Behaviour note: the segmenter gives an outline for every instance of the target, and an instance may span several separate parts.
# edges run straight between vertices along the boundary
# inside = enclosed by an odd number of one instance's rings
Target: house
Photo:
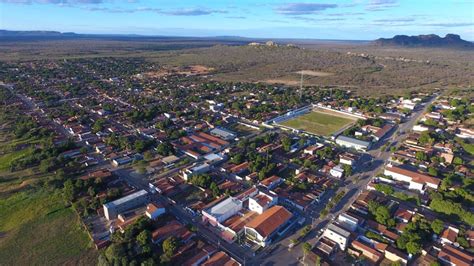
[[[440,236],[440,240],[443,245],[450,244],[454,244],[456,241],[459,231],[460,230],[456,228],[451,226],[449,226],[445,229],[444,229]]]
[[[345,152],[339,155],[339,160],[340,164],[351,165],[349,166],[354,167],[359,159],[359,156],[355,154],[347,152]]]
[[[238,213],[243,207],[242,201],[236,198],[230,196],[226,198],[209,207],[202,210],[202,218],[203,222],[208,222],[213,225],[216,226],[222,223],[229,218],[234,215]]]
[[[205,163],[203,163],[201,164],[195,165],[191,167],[184,170],[183,173],[183,179],[187,181],[193,176],[195,175],[207,173],[211,169],[209,164]]]
[[[414,214],[414,212],[405,208],[401,206],[399,206],[394,215],[394,218],[401,222],[406,223],[410,222]]]
[[[241,264],[231,257],[226,253],[222,251],[220,251],[215,253],[211,256],[204,262],[200,265],[203,266],[240,266]]]
[[[259,214],[261,214],[266,210],[271,207],[275,205],[277,202],[278,197],[261,192],[259,192],[256,196],[250,197],[248,201],[249,210],[256,212]]]
[[[267,178],[263,180],[259,183],[259,185],[264,187],[270,190],[273,189],[279,185],[283,182],[283,179],[275,175],[272,176]]]
[[[437,189],[441,181],[437,178],[433,177],[403,168],[398,166],[394,166],[390,164],[386,166],[384,173],[385,175],[390,176],[395,180],[409,183],[409,189],[413,189],[422,192],[427,188]]]
[[[458,249],[448,244],[444,245],[440,252],[438,254],[438,259],[441,259],[440,260],[448,265],[457,266],[472,266],[474,263],[474,256],[464,251]]]
[[[318,251],[326,256],[326,257],[331,258],[337,252],[338,244],[333,241],[325,237],[323,237],[315,244],[314,248]]]
[[[341,165],[338,165],[334,167],[330,170],[331,177],[332,176],[336,178],[342,178],[344,175],[344,170]]]
[[[316,151],[324,147],[324,145],[320,143],[317,143],[317,144],[310,146],[304,149],[304,154],[314,155]]]
[[[336,142],[337,144],[347,148],[351,148],[357,150],[364,151],[368,151],[366,150],[370,149],[371,144],[370,142],[361,140],[354,138],[341,135],[336,138]]]
[[[172,220],[172,221],[161,227],[160,227],[152,232],[152,242],[156,244],[161,242],[168,238],[169,237],[173,236],[179,239],[183,242],[186,243],[192,239],[195,235],[195,234],[190,231],[183,225],[177,221],[176,220]]]
[[[223,230],[221,236],[221,237],[229,242],[235,241],[244,231],[244,226],[251,221],[256,218],[259,214],[253,211],[248,211],[246,212],[240,212],[226,220],[219,228]]]
[[[389,124],[385,124],[385,125],[374,133],[373,136],[376,141],[378,141],[380,140],[388,134],[394,127],[393,125]]]
[[[323,237],[325,237],[338,244],[339,248],[343,251],[345,250],[349,241],[350,236],[350,232],[334,224],[330,224],[326,229],[323,234]]]
[[[341,213],[337,218],[337,222],[345,228],[348,229],[353,232],[357,229],[359,222],[360,221],[356,218],[346,213]]]
[[[245,233],[247,239],[263,247],[264,247],[271,243],[271,240],[274,235],[284,233],[286,229],[285,228],[288,224],[293,216],[294,215],[282,206],[273,206],[265,211],[247,224],[244,229]]]
[[[351,244],[352,248],[353,248],[361,252],[363,256],[367,258],[372,262],[376,264],[377,263],[385,256],[382,253],[367,245],[357,240],[354,240]]]
[[[147,217],[153,220],[156,220],[158,217],[166,212],[166,210],[164,206],[160,204],[156,203],[149,203],[147,206],[145,214]]]
[[[111,202],[109,202],[103,205],[104,214],[107,219],[110,220],[117,218],[118,214],[144,204],[149,200],[149,196],[147,190],[141,190]]]
[[[385,250],[384,254],[386,259],[387,259],[393,262],[401,262],[403,266],[408,264],[408,259],[409,259],[408,255],[393,247],[389,245]]]

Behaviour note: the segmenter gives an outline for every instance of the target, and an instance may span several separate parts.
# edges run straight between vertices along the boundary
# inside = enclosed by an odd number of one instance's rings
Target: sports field
[[[348,117],[344,117],[343,115],[335,113],[323,111],[314,111],[286,121],[280,123],[281,125],[297,129],[302,130],[315,134],[325,136],[329,136],[333,133],[350,124],[355,122],[356,119]]]

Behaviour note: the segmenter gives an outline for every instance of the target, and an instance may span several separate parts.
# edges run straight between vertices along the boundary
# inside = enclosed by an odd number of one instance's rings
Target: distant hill
[[[447,34],[444,38],[439,36],[435,34],[431,34],[427,35],[410,36],[404,35],[397,35],[392,38],[382,38],[375,40],[372,44],[379,46],[391,46],[414,47],[431,47],[454,48],[474,48],[474,43],[461,39],[459,35],[453,34]]]
[[[0,37],[49,37],[70,36],[76,36],[77,34],[71,32],[63,33],[55,31],[16,31],[4,30],[0,30]]]

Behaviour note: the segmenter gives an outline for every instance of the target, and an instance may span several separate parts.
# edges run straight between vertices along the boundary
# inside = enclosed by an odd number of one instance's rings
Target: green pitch
[[[303,130],[315,134],[325,136],[329,136],[333,133],[346,126],[354,122],[355,119],[343,117],[338,114],[333,114],[326,112],[313,111],[313,112],[308,113],[286,121],[279,124],[296,129]]]

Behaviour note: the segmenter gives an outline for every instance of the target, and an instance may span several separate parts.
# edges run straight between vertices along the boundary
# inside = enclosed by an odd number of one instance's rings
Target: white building
[[[334,167],[330,170],[330,174],[334,177],[338,178],[342,178],[344,175],[344,170],[341,165],[338,165]]]
[[[439,179],[434,177],[405,169],[400,167],[389,164],[386,167],[384,173],[385,175],[390,176],[395,180],[404,182],[409,183],[409,189],[417,190],[423,192],[428,187],[433,189],[437,189],[440,183]]]
[[[109,202],[103,205],[104,213],[105,217],[109,220],[115,219],[121,213],[139,206],[145,204],[148,200],[148,192],[145,190],[141,190],[139,191],[121,198],[111,202]]]
[[[336,143],[344,147],[351,148],[356,149],[354,150],[366,151],[369,149],[370,149],[371,144],[370,142],[357,139],[341,135],[342,136],[337,137],[336,139]]]
[[[194,176],[194,175],[207,173],[210,169],[210,165],[206,163],[201,163],[203,164],[195,165],[192,167],[188,168],[183,171],[183,179],[187,181],[190,177]]]
[[[222,223],[229,218],[234,215],[238,213],[243,207],[242,201],[239,200],[233,197],[229,197],[208,208],[202,210],[202,216],[203,221],[208,222],[213,225],[216,226]]]
[[[324,232],[322,237],[325,237],[333,241],[338,244],[338,245],[341,250],[345,250],[347,246],[349,240],[350,234],[350,232],[345,230],[340,227],[333,224],[330,224]]]
[[[262,192],[259,192],[258,194],[252,197],[250,197],[248,202],[249,204],[249,210],[262,214],[264,211],[273,206],[277,203],[277,199],[279,199],[275,196],[272,196]]]
[[[340,224],[345,228],[349,229],[353,232],[357,229],[358,225],[358,219],[352,216],[345,213],[343,213],[338,216],[337,221]]]

